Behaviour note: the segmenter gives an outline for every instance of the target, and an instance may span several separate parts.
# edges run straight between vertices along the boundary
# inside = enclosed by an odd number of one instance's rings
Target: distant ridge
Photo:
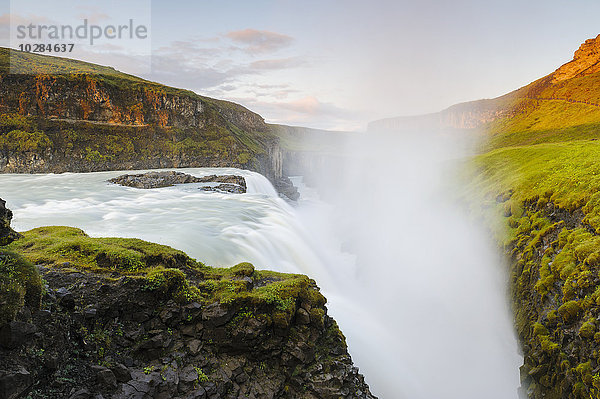
[[[388,118],[371,122],[368,126],[368,131],[399,131],[416,128],[433,129],[476,129],[489,137],[487,148],[493,148],[580,139],[600,138],[600,36],[586,40],[574,54],[573,59],[558,68],[552,73],[533,82],[528,85],[500,97],[457,104],[437,113],[411,117]]]

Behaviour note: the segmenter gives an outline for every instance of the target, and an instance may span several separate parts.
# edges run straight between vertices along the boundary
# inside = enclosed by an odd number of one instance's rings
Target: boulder
[[[246,193],[247,188],[245,178],[241,176],[233,175],[221,175],[223,176],[212,175],[201,177],[194,176],[180,172],[172,171],[156,171],[142,174],[129,175],[129,174],[119,176],[108,181],[112,183],[124,186],[145,189],[168,187],[178,184],[197,183],[223,183],[214,187],[210,186],[203,187],[202,190],[235,193]]]
[[[16,321],[12,321],[0,327],[0,347],[11,349],[19,347],[30,339],[37,331],[37,329],[35,325],[28,323]]]
[[[120,363],[116,363],[111,369],[115,377],[118,382],[127,382],[131,380],[132,378],[130,370],[127,367]]]
[[[300,194],[297,189],[289,178],[285,177],[281,177],[274,182],[274,187],[276,188],[277,192],[284,196],[293,201],[299,200]]]
[[[7,399],[15,399],[21,396],[33,383],[33,378],[29,372],[21,366],[12,371],[4,371],[0,370],[0,398]]]

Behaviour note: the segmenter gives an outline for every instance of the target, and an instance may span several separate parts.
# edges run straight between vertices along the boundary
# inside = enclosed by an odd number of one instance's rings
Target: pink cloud
[[[287,35],[264,30],[244,29],[245,30],[232,31],[225,34],[225,36],[234,42],[241,45],[246,46],[243,50],[250,53],[261,53],[275,51],[288,46],[293,42],[293,38]]]

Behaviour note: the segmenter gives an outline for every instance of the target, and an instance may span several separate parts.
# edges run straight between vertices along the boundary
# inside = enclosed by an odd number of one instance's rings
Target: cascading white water
[[[300,186],[304,197],[295,209],[279,198],[270,183],[260,174],[234,169],[179,169],[196,176],[236,173],[246,177],[249,193],[240,195],[202,192],[196,184],[149,190],[120,187],[105,181],[124,172],[48,175],[0,175],[0,195],[15,214],[14,227],[20,231],[43,225],[68,225],[81,228],[93,236],[136,237],[173,246],[210,265],[229,266],[248,260],[260,268],[307,274],[316,279],[329,300],[329,309],[347,336],[352,355],[374,392],[384,398],[467,399],[516,397],[519,360],[503,300],[503,279],[483,233],[465,221],[444,201],[431,202],[425,198],[438,186],[436,169],[425,168],[420,175],[397,175],[397,168],[374,164],[370,170],[349,170],[356,180],[335,188],[337,196],[328,204],[318,199],[310,189]],[[372,176],[373,171],[391,179],[403,190],[390,190],[389,184]]]
[[[302,218],[312,231],[323,231],[318,226],[334,226],[317,240],[330,248],[344,248],[357,257],[352,268],[336,261],[327,263],[333,275],[344,277],[344,283],[331,288],[330,305],[348,337],[351,353],[372,386],[374,392],[386,398],[429,399],[516,399],[519,382],[518,368],[523,362],[519,355],[507,304],[507,281],[504,264],[484,227],[468,217],[463,206],[457,203],[456,159],[471,152],[471,140],[465,137],[403,132],[394,134],[371,134],[353,137],[326,170],[313,171],[312,181],[327,198],[330,210],[324,211],[318,202],[306,203],[298,208]]]
[[[178,169],[197,176],[213,174],[237,174],[246,177],[248,193],[243,195],[223,194],[199,190],[199,184],[189,184],[150,190],[129,188],[107,183],[107,180],[125,172],[108,172],[50,175],[0,175],[0,193],[15,215],[13,226],[19,231],[45,225],[66,225],[81,228],[92,236],[134,237],[173,246],[210,265],[219,266],[230,266],[243,261],[249,261],[262,268],[268,268],[286,272],[318,272],[318,255],[312,247],[310,236],[294,215],[292,208],[278,196],[270,182],[261,175],[253,172],[226,168],[212,169]],[[145,171],[126,172],[141,173]]]

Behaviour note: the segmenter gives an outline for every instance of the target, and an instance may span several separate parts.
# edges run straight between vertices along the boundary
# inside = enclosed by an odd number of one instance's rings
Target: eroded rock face
[[[600,72],[600,35],[595,38],[586,40],[574,54],[573,60],[563,65],[554,72],[552,76],[553,78],[552,83],[553,83],[577,77],[588,75],[593,73]]]
[[[13,215],[11,211],[5,207],[6,202],[0,198],[0,246],[7,245],[21,236],[13,230],[10,225]]]
[[[235,301],[203,303],[177,303],[146,289],[144,280],[39,266],[39,270],[48,285],[41,312],[25,308],[19,314],[17,323],[37,332],[7,348],[0,347],[0,397],[16,398],[27,390],[33,397],[52,399],[103,398],[107,399],[156,398],[304,398],[309,399],[374,398],[348,353],[344,337],[323,305],[298,299],[291,313],[277,315],[268,303]],[[250,292],[273,283],[273,279],[248,276],[240,272],[232,282],[243,281]],[[61,300],[69,294],[75,302],[68,306]],[[190,275],[194,279],[202,279],[202,274]],[[318,290],[317,286],[309,286],[307,290]]]
[[[300,195],[296,187],[295,187],[290,179],[286,177],[281,178],[276,180],[274,186],[278,192],[293,201],[297,201],[299,199]]]

